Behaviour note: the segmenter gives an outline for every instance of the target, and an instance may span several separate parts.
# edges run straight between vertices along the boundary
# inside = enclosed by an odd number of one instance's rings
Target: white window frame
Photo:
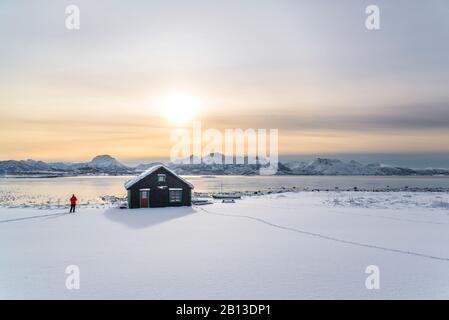
[[[169,202],[172,203],[182,203],[183,199],[183,189],[181,188],[169,188]],[[171,195],[173,191],[175,191],[179,192],[179,197],[176,197],[175,200],[173,200]]]
[[[158,183],[165,183],[166,181],[166,174],[157,174],[157,179]],[[162,180],[160,179],[161,177],[162,179]]]

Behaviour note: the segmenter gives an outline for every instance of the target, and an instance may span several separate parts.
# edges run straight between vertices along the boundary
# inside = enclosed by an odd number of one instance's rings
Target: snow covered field
[[[0,208],[0,298],[89,299],[95,298],[190,299],[308,299],[358,298],[367,299],[392,298],[449,298],[449,194],[443,193],[300,192],[246,198],[234,204],[217,203],[200,207],[129,210],[111,209],[81,209],[78,214],[68,215],[62,210],[14,209]],[[64,284],[68,275],[64,272],[68,265],[77,265],[80,269],[80,290],[68,290]],[[377,265],[380,271],[380,290],[369,290],[365,287],[366,269],[370,265]]]

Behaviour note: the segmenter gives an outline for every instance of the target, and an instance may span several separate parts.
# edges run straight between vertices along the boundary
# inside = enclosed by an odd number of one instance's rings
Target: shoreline
[[[449,188],[392,188],[364,189],[360,188],[352,189],[302,189],[301,188],[283,188],[267,190],[251,191],[221,192],[193,192],[192,200],[206,199],[212,201],[212,203],[220,203],[222,199],[213,199],[213,195],[236,195],[241,197],[242,199],[249,198],[257,199],[259,197],[273,196],[287,194],[326,194],[329,196],[347,196],[351,197],[354,195],[393,195],[404,194],[404,196],[412,198],[413,195],[418,196],[423,194],[434,195],[449,194]],[[98,202],[91,200],[87,202],[78,204],[76,208],[85,209],[96,209],[119,208],[122,204],[126,203],[127,197],[125,196],[122,197],[113,195],[104,195],[97,198]],[[50,210],[67,209],[71,206],[57,202],[37,203],[28,202],[16,203],[0,203],[0,208],[5,209],[24,209],[26,208],[44,210]],[[241,202],[241,199],[236,200]]]

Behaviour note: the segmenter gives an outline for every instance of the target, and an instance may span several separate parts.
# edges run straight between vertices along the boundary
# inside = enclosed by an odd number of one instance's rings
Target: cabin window
[[[165,183],[166,179],[166,175],[164,174],[158,174],[158,182],[161,183]]]
[[[181,203],[182,201],[182,189],[169,189],[169,199],[170,203]]]

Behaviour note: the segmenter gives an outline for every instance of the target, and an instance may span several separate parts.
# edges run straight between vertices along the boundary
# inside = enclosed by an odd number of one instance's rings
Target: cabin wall
[[[160,168],[154,172],[150,175],[136,183],[136,184],[129,189],[131,193],[129,197],[130,201],[128,204],[130,209],[136,208],[140,208],[140,189],[150,188],[150,207],[173,206],[191,206],[191,192],[192,190],[190,186],[169,171],[165,170],[164,168]],[[160,201],[161,200],[157,198],[157,194],[162,190],[155,191],[158,186],[167,186],[167,188],[181,188],[183,189],[182,202],[177,204],[169,203],[165,204]],[[162,183],[158,182],[157,174],[166,174],[166,182]]]

